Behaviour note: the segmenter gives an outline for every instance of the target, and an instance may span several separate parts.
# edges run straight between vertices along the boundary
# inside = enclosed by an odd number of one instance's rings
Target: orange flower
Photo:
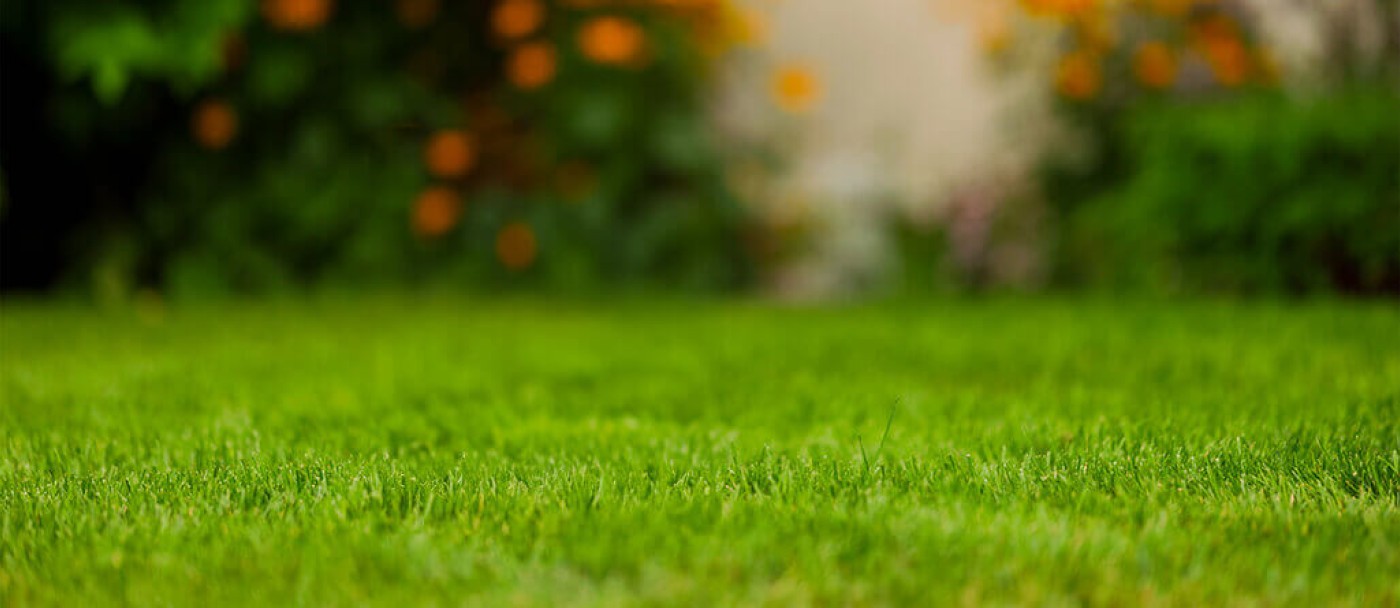
[[[774,99],[779,107],[789,112],[798,113],[804,112],[812,108],[817,102],[821,96],[821,86],[814,74],[808,69],[803,66],[789,65],[778,70],[774,75],[772,84]]]
[[[450,231],[457,223],[460,218],[462,207],[460,198],[454,190],[436,185],[425,190],[416,198],[413,206],[412,225],[414,232],[420,236],[428,238],[438,237]]]
[[[1231,87],[1243,84],[1249,75],[1252,63],[1249,52],[1241,38],[1241,29],[1238,23],[1226,14],[1214,12],[1204,17],[1196,20],[1190,25],[1192,41],[1196,49],[1206,61],[1217,81],[1224,86]]]
[[[494,31],[503,38],[512,40],[522,38],[530,34],[540,27],[544,20],[546,10],[539,0],[502,0],[496,7],[491,16],[491,22]]]
[[[329,19],[333,6],[333,0],[262,0],[260,7],[263,17],[273,28],[286,31],[301,32],[317,29]]]
[[[644,51],[646,40],[645,34],[641,27],[629,19],[616,16],[603,16],[593,18],[583,24],[578,33],[578,43],[583,54],[592,61],[602,64],[618,65],[633,64],[640,60]]]
[[[1242,85],[1250,74],[1251,62],[1248,51],[1242,42],[1233,38],[1219,38],[1208,41],[1203,45],[1202,52],[1217,81],[1224,86],[1232,87]]]
[[[1021,0],[1021,5],[1026,12],[1037,16],[1070,17],[1086,14],[1099,8],[1099,0]]]
[[[199,145],[210,150],[222,150],[232,142],[238,132],[238,116],[229,104],[221,100],[205,100],[197,106],[192,117],[191,127],[194,138]]]
[[[400,23],[404,26],[411,29],[420,29],[429,25],[434,21],[440,8],[439,0],[395,0],[395,13]]]
[[[1097,95],[1102,86],[1102,73],[1098,57],[1088,51],[1079,50],[1068,54],[1062,57],[1056,71],[1056,88],[1065,97],[1078,100],[1088,100]]]
[[[451,179],[464,177],[475,164],[476,156],[475,143],[469,134],[456,130],[444,130],[436,133],[428,140],[424,150],[424,160],[430,174],[440,178]]]
[[[1165,44],[1159,41],[1152,41],[1141,44],[1134,58],[1134,72],[1140,82],[1147,87],[1157,89],[1164,89],[1173,85],[1177,75],[1177,62],[1173,51]]]
[[[552,44],[545,42],[534,42],[521,45],[511,53],[507,63],[507,77],[517,87],[528,90],[535,89],[545,85],[552,81],[556,73],[557,66],[556,51]]]
[[[524,270],[533,264],[537,255],[537,243],[535,235],[530,226],[522,222],[513,222],[502,228],[497,237],[496,244],[496,251],[499,261],[508,269],[515,271]]]

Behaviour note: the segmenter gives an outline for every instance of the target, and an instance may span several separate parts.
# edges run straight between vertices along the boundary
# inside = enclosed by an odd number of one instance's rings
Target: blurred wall
[[[797,293],[830,293],[876,281],[888,255],[879,227],[887,215],[913,206],[932,213],[943,193],[968,175],[983,174],[1017,164],[1033,146],[1022,145],[1043,138],[1042,129],[1029,128],[1008,139],[1003,129],[1014,95],[982,67],[974,31],[964,8],[925,0],[809,0],[780,2],[752,0],[749,6],[766,17],[765,42],[757,56],[740,57],[724,93],[719,117],[731,130],[742,133],[769,133],[787,162],[773,187],[778,194],[761,198],[777,214],[804,214],[814,222],[816,250],[778,277],[781,289]],[[771,74],[789,65],[811,69],[821,86],[820,99],[810,111],[793,117],[775,111],[769,98]],[[1019,108],[1023,116],[1037,112],[1032,108]]]

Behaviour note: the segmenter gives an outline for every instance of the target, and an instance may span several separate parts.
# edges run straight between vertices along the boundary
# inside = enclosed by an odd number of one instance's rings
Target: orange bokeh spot
[[[1134,58],[1134,72],[1140,83],[1147,87],[1157,89],[1166,89],[1175,83],[1178,69],[1175,54],[1167,45],[1159,41],[1151,41],[1142,44],[1138,49]]]
[[[557,69],[557,53],[552,44],[545,42],[532,42],[520,46],[513,51],[507,61],[506,71],[508,79],[517,87],[528,90],[542,87],[553,80]]]
[[[1088,100],[1096,96],[1102,87],[1102,73],[1098,58],[1092,53],[1083,50],[1070,53],[1061,58],[1056,71],[1056,88],[1063,96],[1078,100]]]
[[[645,33],[639,25],[625,18],[614,16],[602,16],[593,18],[584,23],[578,32],[578,42],[583,55],[596,63],[615,65],[633,64],[641,59],[645,49],[646,39]]]
[[[772,92],[777,105],[787,111],[797,113],[806,111],[812,108],[821,97],[821,86],[813,72],[802,66],[791,65],[779,69],[774,75],[772,85]]]
[[[227,103],[221,100],[208,100],[201,103],[196,107],[192,117],[191,128],[195,141],[201,146],[210,150],[221,150],[229,146],[238,133],[238,116],[234,109]]]
[[[533,264],[537,255],[537,243],[535,235],[530,226],[522,222],[515,222],[504,226],[497,236],[496,245],[497,257],[504,266],[513,271],[524,270]]]
[[[459,221],[462,209],[461,199],[455,191],[447,187],[436,186],[424,190],[414,201],[411,221],[414,232],[420,236],[429,238],[441,236],[451,230]]]
[[[275,29],[298,32],[314,30],[323,25],[329,18],[333,8],[333,0],[262,0],[260,7],[262,15],[269,25]]]
[[[1033,15],[1057,17],[1071,17],[1086,14],[1099,8],[1100,0],[1021,0],[1021,4],[1025,11]]]
[[[1242,40],[1240,24],[1226,14],[1215,12],[1190,24],[1193,45],[1209,66],[1217,82],[1225,86],[1231,87],[1243,84],[1250,75],[1252,62],[1249,51]]]
[[[429,25],[435,20],[440,8],[440,0],[395,0],[395,13],[400,23],[404,26],[411,29],[420,29]]]
[[[464,177],[475,164],[476,156],[475,142],[469,134],[458,130],[442,130],[430,137],[424,149],[424,160],[430,174],[440,178],[451,179]]]
[[[1219,38],[1209,40],[1204,43],[1201,50],[1217,81],[1224,86],[1232,87],[1242,85],[1250,74],[1251,64],[1249,53],[1242,42],[1233,38]]]
[[[517,39],[522,38],[530,34],[540,27],[544,20],[545,14],[545,8],[539,0],[502,0],[495,8],[491,16],[492,29],[501,37],[507,39]]]

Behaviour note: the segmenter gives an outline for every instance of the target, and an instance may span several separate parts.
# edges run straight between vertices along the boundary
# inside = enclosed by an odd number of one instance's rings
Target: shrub
[[[6,139],[2,160],[12,195],[7,219],[35,214],[45,191],[65,190],[76,224],[73,274],[90,274],[118,293],[146,283],[182,292],[260,291],[299,285],[421,282],[585,288],[602,283],[720,288],[741,284],[748,272],[740,238],[747,220],[723,181],[721,160],[705,128],[702,99],[714,50],[723,43],[725,3],[626,3],[526,0],[463,3],[417,0],[356,3],[327,0],[186,0],[136,1],[80,0],[62,3],[28,3],[5,9],[3,31],[16,44],[6,63],[28,63],[36,76],[20,86],[35,108],[57,108],[7,116],[7,124],[37,118],[42,126]],[[62,145],[51,157],[96,170],[68,176],[83,185],[54,184],[26,169],[26,149],[53,135]]]
[[[1128,178],[1074,213],[1067,253],[1091,280],[1142,287],[1233,292],[1304,292],[1327,291],[1400,294],[1400,114],[1400,97],[1393,89],[1368,89],[1341,92],[1305,100],[1269,94],[1202,104],[1153,106],[1139,109],[1128,120],[1123,150],[1128,151]]]
[[[982,24],[982,44],[993,65],[1006,69],[1046,68],[1055,110],[1072,135],[1041,154],[1034,168],[1039,193],[1054,214],[1053,276],[1060,284],[1168,291],[1400,293],[1400,123],[1393,112],[1399,100],[1391,79],[1399,66],[1388,52],[1363,54],[1354,34],[1356,13],[1321,7],[1311,9],[1325,31],[1324,61],[1331,75],[1316,80],[1313,95],[1281,95],[1276,85],[1282,75],[1244,2],[1188,0],[1126,2],[1021,0],[990,12]],[[1047,63],[1028,52],[1049,32],[1055,60]],[[1394,18],[1394,2],[1377,2],[1368,7],[1379,18]],[[1380,46],[1395,49],[1400,39],[1389,33]]]

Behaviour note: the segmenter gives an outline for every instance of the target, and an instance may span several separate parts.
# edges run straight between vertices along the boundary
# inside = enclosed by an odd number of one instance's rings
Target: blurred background
[[[322,290],[431,287],[485,292],[756,291],[788,298],[1069,289],[1105,292],[1400,296],[1400,0],[322,0],[8,0],[0,4],[0,288],[6,293],[53,293],[120,302]]]

